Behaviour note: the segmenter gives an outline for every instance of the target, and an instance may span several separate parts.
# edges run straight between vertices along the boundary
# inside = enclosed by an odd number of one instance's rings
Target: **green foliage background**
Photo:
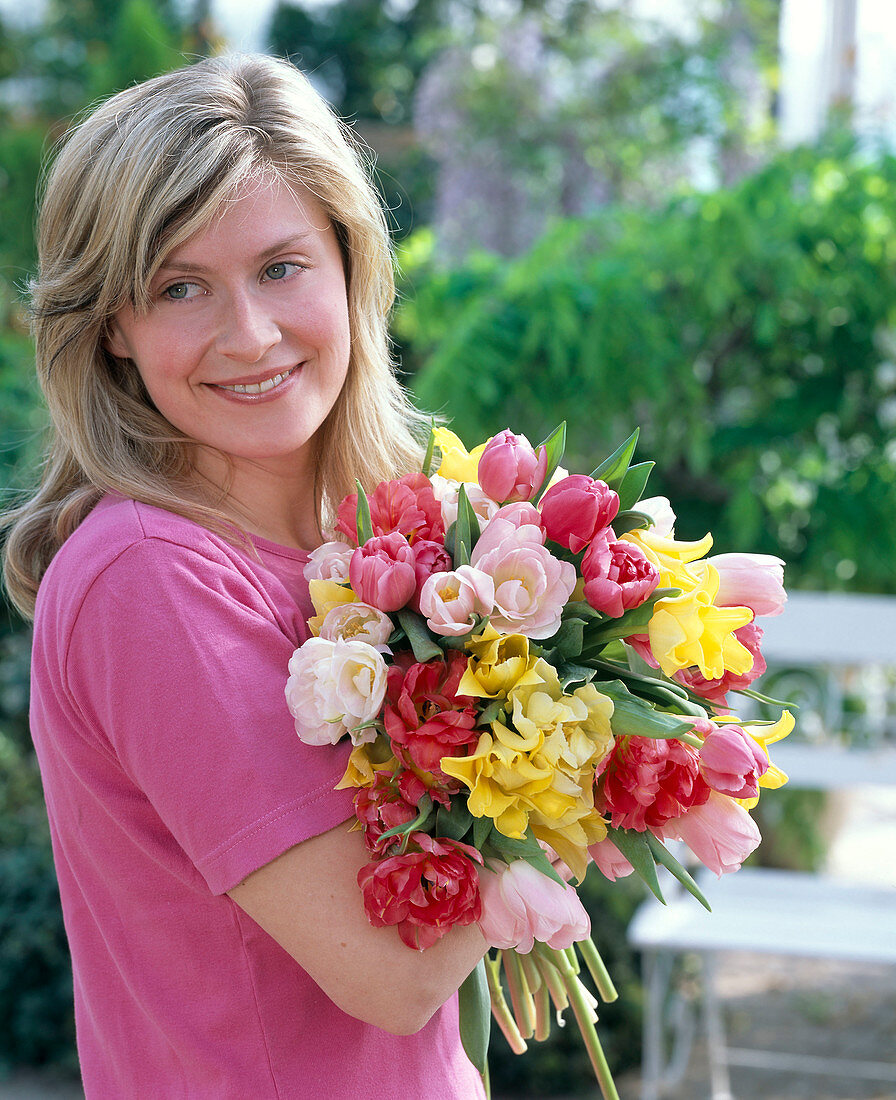
[[[896,532],[896,452],[891,441],[896,412],[893,275],[896,258],[896,158],[862,153],[846,141],[782,154],[732,188],[677,198],[661,208],[610,207],[589,218],[559,220],[529,252],[511,261],[477,254],[459,268],[441,269],[425,235],[410,240],[403,251],[403,301],[395,324],[415,394],[424,407],[446,413],[470,446],[507,425],[539,441],[562,419],[568,420],[568,468],[584,472],[640,424],[639,457],[659,460],[650,488],[671,498],[679,515],[679,537],[697,537],[712,529],[718,551],[747,548],[786,557],[790,586],[894,591],[890,552]]]

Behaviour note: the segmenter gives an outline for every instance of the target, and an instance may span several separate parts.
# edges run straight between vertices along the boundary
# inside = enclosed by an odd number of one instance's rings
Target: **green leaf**
[[[631,509],[640,501],[650,474],[655,465],[651,460],[630,467],[624,475],[618,491],[621,511]],[[619,534],[614,521],[614,530]]]
[[[665,847],[660,840],[647,831],[646,836],[648,846],[655,860],[669,871],[707,910],[711,912],[711,907],[696,882],[686,869]]]
[[[570,662],[557,666],[558,676],[563,690],[565,693],[571,684],[585,684],[595,679],[596,671],[593,667]]]
[[[433,471],[438,468],[439,463],[434,462],[437,450],[435,440],[435,422],[432,418],[430,432],[425,453],[422,464],[422,472],[426,477],[430,477]]]
[[[618,538],[629,531],[648,528],[653,525],[653,519],[648,514],[631,509],[627,509],[618,513],[613,522],[613,529]]]
[[[571,601],[565,605],[562,613],[564,618],[569,617],[581,618],[587,620],[599,620],[603,621],[606,617],[593,608],[585,601]]]
[[[474,817],[473,822],[473,845],[477,850],[482,851],[485,844],[493,830],[493,819],[484,815],[480,817]]]
[[[370,510],[368,500],[360,482],[356,479],[357,496],[356,525],[359,547],[373,537],[373,531]]]
[[[659,901],[665,904],[665,900],[660,889],[655,861],[646,838],[649,834],[629,830],[619,829],[608,826],[608,837],[632,866],[635,872],[639,875]]]
[[[420,799],[417,805],[418,813],[417,817],[411,821],[399,824],[383,832],[380,836],[380,840],[387,839],[398,836],[408,837],[411,832],[426,831],[433,815],[433,802],[428,795],[424,794]]]
[[[762,694],[750,688],[745,688],[741,689],[736,689],[737,693],[764,704],[779,707],[783,709],[798,710],[799,705],[791,701],[782,701]]]
[[[639,435],[639,429],[636,429],[626,441],[592,472],[591,477],[596,480],[602,480],[611,488],[618,490],[627,471],[636,446]]]
[[[609,641],[643,632],[647,628],[654,613],[655,603],[664,598],[671,598],[680,594],[680,589],[660,588],[654,590],[650,597],[637,607],[625,612],[618,618],[603,618],[600,622],[589,624],[585,641],[585,651],[597,643],[602,646]]]
[[[405,633],[413,651],[415,659],[419,662],[424,663],[430,660],[443,657],[443,651],[432,639],[425,624],[425,618],[404,607],[395,614]]]
[[[601,692],[613,699],[614,711],[610,722],[614,735],[619,736],[642,736],[658,738],[675,738],[693,730],[693,719],[682,719],[657,709],[650,703],[632,694],[620,679],[609,681],[603,681],[596,685]]]
[[[491,1002],[488,989],[484,957],[459,987],[459,1029],[462,1046],[470,1061],[480,1074],[486,1074],[491,1018]]]
[[[564,420],[547,438],[540,446],[544,446],[547,460],[546,473],[542,482],[532,500],[533,505],[537,503],[547,488],[564,455],[566,442],[566,424]]]
[[[562,658],[574,658],[580,656],[583,646],[583,634],[586,623],[582,618],[570,618],[563,621],[557,633],[544,644],[546,650],[555,649]]]
[[[560,884],[565,885],[564,881],[555,870],[534,835],[530,832],[522,839],[508,838],[496,828],[489,838],[488,846],[494,854],[508,863],[518,859],[524,859],[539,871]]]
[[[490,726],[492,722],[498,720],[500,714],[505,710],[506,702],[505,698],[497,698],[485,704],[479,714],[477,726],[484,727]]]
[[[457,517],[454,527],[454,550],[453,557],[455,568],[465,565],[469,565],[471,553],[480,534],[479,520],[471,505],[463,483],[460,484],[458,495],[458,508]]]
[[[460,842],[473,825],[473,817],[467,807],[466,799],[462,797],[455,797],[451,803],[450,809],[444,806],[439,806],[436,815],[435,835],[439,837],[447,837]]]
[[[612,662],[594,659],[589,663],[595,667],[597,673],[607,675],[612,679],[619,679],[633,694],[657,704],[663,709],[671,709],[681,713],[702,717],[706,716],[708,704],[676,682],[647,673],[643,673],[622,667]],[[651,667],[644,662],[646,669]]]

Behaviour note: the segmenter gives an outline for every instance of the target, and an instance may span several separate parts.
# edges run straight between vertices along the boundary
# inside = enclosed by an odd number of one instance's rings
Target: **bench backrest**
[[[896,690],[896,597],[859,594],[792,592],[782,615],[758,621],[764,632],[763,649],[770,672],[756,684],[759,691],[778,697],[790,697],[786,692],[808,687],[818,696],[796,713],[797,729],[790,738],[771,747],[772,759],[789,775],[792,786],[827,789],[867,784],[896,785],[896,715],[890,713],[890,689]],[[847,701],[850,692],[864,704],[860,715],[850,717]]]

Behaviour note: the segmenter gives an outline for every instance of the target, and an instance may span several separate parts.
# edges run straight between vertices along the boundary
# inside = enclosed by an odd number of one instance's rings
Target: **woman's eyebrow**
[[[310,232],[304,232],[299,234],[291,235],[273,243],[252,258],[252,262],[258,263],[277,253],[308,241],[314,235]],[[164,261],[157,270],[161,272],[174,270],[185,273],[203,273],[209,270],[206,266],[195,262],[179,260],[175,257]]]

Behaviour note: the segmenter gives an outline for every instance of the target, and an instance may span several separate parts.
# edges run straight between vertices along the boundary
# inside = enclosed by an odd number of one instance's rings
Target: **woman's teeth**
[[[278,385],[292,373],[291,370],[276,375],[270,379],[258,383],[248,384],[222,385],[219,387],[233,392],[244,394],[260,394],[269,391]]]

